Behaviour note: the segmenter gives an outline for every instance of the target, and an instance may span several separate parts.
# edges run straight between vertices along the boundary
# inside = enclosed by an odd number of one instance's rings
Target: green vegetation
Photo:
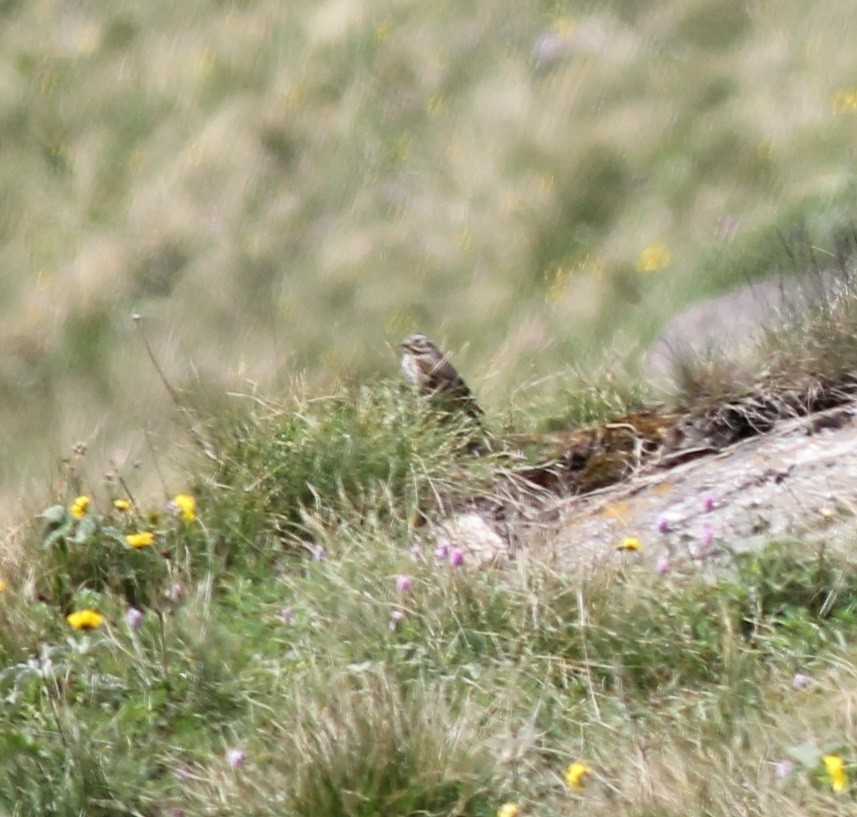
[[[0,261],[0,446],[0,485],[13,518],[0,566],[0,811],[19,815],[287,815],[293,817],[491,817],[507,802],[503,817],[584,813],[600,817],[708,817],[851,814],[854,800],[857,571],[852,542],[839,547],[809,535],[741,554],[743,543],[720,542],[709,557],[657,569],[648,550],[574,575],[548,551],[521,542],[513,554],[473,554],[425,525],[434,510],[495,501],[496,472],[518,462],[511,439],[544,450],[544,431],[570,431],[642,408],[652,395],[633,375],[638,355],[676,308],[755,277],[853,265],[853,131],[857,108],[857,56],[842,45],[855,25],[851,3],[753,0],[554,0],[534,3],[313,0],[129,4],[0,1]],[[852,394],[856,352],[851,291],[763,340],[764,367],[747,374],[694,362],[683,397],[691,408],[725,405],[723,413],[697,415],[734,426],[834,404]],[[495,450],[477,458],[466,433],[383,375],[395,366],[390,344],[420,328],[457,352],[456,363],[486,406]],[[31,484],[68,450],[43,509]]]
[[[161,452],[176,439],[171,403],[158,385],[128,316],[137,311],[169,381],[201,402],[251,381],[275,390],[303,371],[312,384],[391,373],[395,363],[387,345],[420,328],[455,350],[463,372],[489,410],[500,414],[524,383],[537,417],[564,418],[569,371],[621,370],[681,305],[772,269],[762,240],[804,218],[826,235],[831,221],[854,209],[853,138],[856,58],[840,46],[854,20],[848,0],[811,5],[795,0],[671,0],[657,4],[579,0],[431,4],[359,0],[77,4],[40,0],[4,3],[0,20],[0,136],[0,258],[4,272],[0,292],[0,441],[5,452],[0,477],[13,492],[24,478],[42,479],[54,457],[85,440],[103,461],[152,463],[142,428]],[[668,252],[641,274],[636,270],[644,250],[664,244]]]
[[[72,496],[47,510],[21,547],[24,559],[8,569],[0,603],[2,627],[0,805],[19,814],[270,814],[360,817],[371,815],[493,815],[504,802],[517,802],[521,814],[561,814],[577,807],[595,815],[712,815],[834,812],[850,803],[849,791],[834,791],[822,754],[854,762],[847,724],[857,631],[857,566],[851,554],[794,541],[774,542],[760,552],[733,557],[717,579],[693,566],[660,575],[632,553],[620,565],[574,576],[537,551],[485,563],[467,553],[461,565],[416,521],[425,498],[486,489],[485,468],[409,394],[381,383],[374,389],[313,399],[294,396],[285,405],[248,399],[240,410],[196,428],[210,459],[194,480],[193,494],[178,496],[167,513]],[[589,768],[578,790],[562,780],[572,761]],[[114,500],[128,497],[123,476],[111,482]]]

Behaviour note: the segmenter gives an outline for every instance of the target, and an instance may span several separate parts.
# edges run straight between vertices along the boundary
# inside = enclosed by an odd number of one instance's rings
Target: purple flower
[[[775,775],[776,779],[781,780],[789,776],[794,771],[794,764],[791,760],[785,759],[775,762]]]
[[[659,533],[664,534],[669,533],[671,529],[671,519],[667,514],[663,513],[658,516],[656,523],[656,526]]]
[[[399,624],[404,620],[405,616],[405,612],[399,608],[395,608],[391,613],[390,618],[390,626],[389,624],[391,630],[396,630]]]
[[[702,498],[702,507],[704,512],[707,513],[711,512],[715,506],[715,501],[714,496],[710,493],[705,493]]]
[[[293,623],[294,616],[293,611],[289,608],[283,608],[279,613],[279,618],[284,625],[289,625]]]
[[[795,689],[804,689],[808,687],[811,683],[811,678],[805,674],[799,672],[794,674],[792,681],[792,684]]]
[[[181,582],[175,582],[170,587],[166,594],[168,600],[176,604],[181,601],[184,596],[185,590],[185,585]]]
[[[412,561],[416,563],[422,562],[423,558],[421,550],[418,545],[413,545],[410,550],[410,556]]]
[[[408,592],[410,589],[412,584],[412,580],[410,576],[405,574],[399,574],[395,580],[395,587],[398,592],[403,594]]]
[[[440,559],[448,559],[451,548],[451,543],[444,537],[438,537],[435,552],[435,556]]]
[[[316,545],[312,547],[312,553],[313,559],[317,561],[323,561],[326,557],[326,552],[325,548],[321,545]]]
[[[142,624],[144,616],[143,612],[137,608],[131,607],[126,613],[126,620],[129,627],[133,630],[137,630]]]
[[[671,561],[669,555],[665,554],[661,554],[657,559],[655,563],[655,572],[660,576],[665,576],[671,571]]]
[[[237,769],[243,765],[245,761],[245,754],[241,749],[235,748],[231,748],[227,750],[226,757],[228,765],[233,769]]]
[[[714,531],[710,523],[704,522],[701,528],[701,543],[704,550],[710,548],[714,540]]]
[[[449,553],[449,560],[450,564],[454,567],[458,567],[463,565],[465,559],[463,550],[459,548],[453,548]]]

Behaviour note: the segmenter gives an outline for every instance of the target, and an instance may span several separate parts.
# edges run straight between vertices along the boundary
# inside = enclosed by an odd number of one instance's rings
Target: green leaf
[[[787,753],[798,762],[806,769],[815,769],[821,762],[822,753],[813,742],[808,741],[788,749]]]
[[[75,543],[82,544],[94,535],[98,528],[98,520],[94,517],[90,516],[86,516],[79,522],[74,539]]]
[[[39,514],[39,518],[46,519],[50,525],[57,525],[66,522],[70,517],[68,511],[64,505],[57,504],[44,510]]]
[[[73,520],[69,519],[67,523],[51,531],[43,540],[41,544],[41,548],[47,550],[54,546],[57,542],[64,541],[66,537],[70,534],[73,528]]]

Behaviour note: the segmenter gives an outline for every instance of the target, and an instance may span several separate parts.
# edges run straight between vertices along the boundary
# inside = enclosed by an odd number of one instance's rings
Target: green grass
[[[857,765],[853,730],[857,573],[851,547],[820,546],[808,535],[711,566],[657,576],[648,553],[609,569],[572,574],[536,547],[487,563],[467,552],[459,568],[439,554],[425,516],[475,494],[491,500],[493,469],[517,462],[503,445],[516,434],[601,423],[646,405],[650,393],[632,377],[635,358],[675,309],[751,278],[798,272],[834,261],[853,219],[853,54],[841,45],[854,26],[851,4],[706,0],[453,4],[274,2],[69,6],[42,0],[4,5],[0,22],[0,238],[3,359],[0,363],[1,484],[14,520],[0,566],[0,811],[22,815],[284,815],[324,817],[491,817],[503,802],[518,802],[522,817],[580,812],[603,817],[708,817],[851,814],[854,788],[834,792],[821,756],[841,755],[852,778]],[[736,393],[793,402],[845,383],[857,360],[847,298],[762,346],[766,363]],[[386,376],[396,370],[392,344],[416,328],[441,340],[486,408],[496,452],[475,458],[468,428],[451,425]],[[67,614],[99,610],[105,624],[87,633],[70,628]],[[194,494],[197,518],[182,519],[166,501],[178,491]],[[580,792],[562,780],[573,760],[591,768]],[[661,243],[660,262],[640,272],[642,252]],[[79,493],[93,498],[82,519],[68,511]],[[152,532],[153,546],[134,550],[127,535]],[[705,396],[736,397],[724,390],[698,376]],[[54,475],[48,492],[32,487],[33,476]],[[58,469],[51,460],[83,441]],[[45,514],[30,513],[45,492]]]
[[[9,4],[0,23],[4,83],[0,93],[0,246],[4,359],[0,365],[0,425],[6,458],[0,478],[12,493],[42,477],[55,456],[86,440],[103,461],[152,463],[142,426],[161,452],[177,441],[172,405],[158,384],[129,316],[137,311],[169,381],[189,398],[247,389],[246,380],[276,388],[304,372],[311,385],[391,373],[395,364],[388,344],[419,328],[457,351],[457,363],[488,409],[502,417],[522,383],[549,417],[566,418],[567,367],[589,373],[636,357],[675,309],[773,268],[767,237],[805,218],[827,225],[854,208],[852,153],[854,58],[839,46],[853,16],[846,0],[821,4],[670,0],[655,9],[638,3],[577,0],[506,5],[333,2],[259,0],[233,5],[204,0],[177,8],[162,4],[131,8],[115,2],[73,9],[44,0]],[[662,241],[672,253],[667,267],[642,274],[634,269],[643,250]]]
[[[97,496],[80,519],[55,505],[19,545],[24,558],[6,569],[7,587],[0,599],[4,733],[0,741],[0,806],[22,815],[167,813],[174,808],[193,814],[436,815],[489,817],[506,801],[519,802],[523,814],[560,814],[577,807],[597,815],[774,813],[775,809],[808,815],[848,808],[850,793],[833,793],[819,759],[824,751],[854,762],[845,714],[852,701],[848,680],[857,660],[849,644],[857,633],[857,567],[848,551],[787,540],[730,560],[726,571],[678,571],[658,577],[647,558],[573,576],[535,550],[488,565],[469,558],[458,568],[440,555],[414,512],[425,495],[486,488],[484,469],[449,428],[402,390],[381,385],[315,399],[295,394],[283,403],[242,397],[234,411],[197,426],[209,458],[194,480],[198,516],[193,522],[144,506],[121,511]],[[77,633],[64,619],[67,612],[95,608],[106,618],[102,628]],[[592,769],[581,792],[569,790],[561,777],[575,759]],[[142,528],[157,534],[152,548],[128,549],[123,536]],[[793,756],[797,767],[785,781],[774,781],[774,762]],[[811,677],[809,689],[792,688],[795,671]],[[125,617],[131,606],[144,613],[138,630]],[[243,763],[230,763],[228,751],[241,751]],[[396,587],[400,575],[411,577],[406,591]]]

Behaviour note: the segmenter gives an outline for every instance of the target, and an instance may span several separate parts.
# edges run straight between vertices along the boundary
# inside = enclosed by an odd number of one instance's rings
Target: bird
[[[472,392],[453,365],[430,338],[421,333],[414,333],[405,338],[398,346],[403,351],[400,364],[403,375],[410,385],[421,395],[433,399],[448,412],[461,411],[481,425],[480,419],[484,412],[477,403]]]

